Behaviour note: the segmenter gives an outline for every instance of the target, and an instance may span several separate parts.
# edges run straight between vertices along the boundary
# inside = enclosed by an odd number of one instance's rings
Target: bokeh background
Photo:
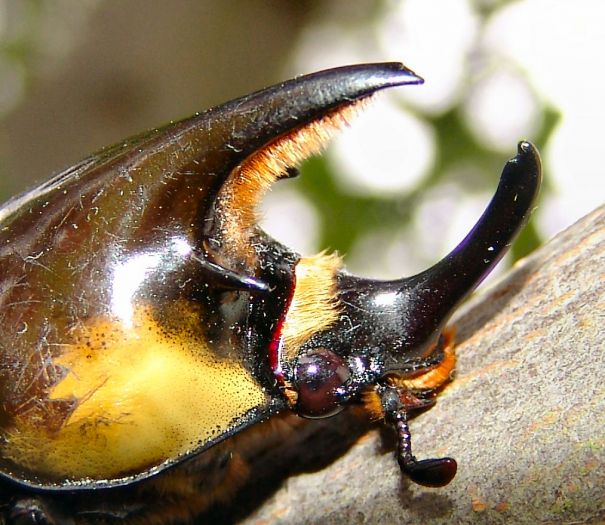
[[[299,179],[279,182],[263,204],[263,224],[275,237],[307,254],[329,247],[345,254],[349,269],[370,277],[392,277],[410,274],[426,267],[453,247],[479,216],[494,191],[503,163],[515,153],[518,139],[531,139],[543,153],[545,186],[531,224],[514,248],[509,264],[605,201],[601,150],[605,84],[605,2],[601,0],[380,0],[299,0],[295,1],[225,0],[0,0],[0,202],[105,145],[284,79],[323,68],[367,61],[402,61],[426,79],[425,86],[411,86],[383,94],[321,156],[305,162]]]

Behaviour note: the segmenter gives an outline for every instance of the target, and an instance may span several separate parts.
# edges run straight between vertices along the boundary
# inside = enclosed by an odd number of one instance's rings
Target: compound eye
[[[298,393],[297,412],[300,416],[310,418],[320,418],[332,416],[341,411],[343,407],[340,402],[339,389],[346,383],[350,376],[349,370],[342,358],[325,348],[317,348],[300,357],[295,369],[295,386]]]

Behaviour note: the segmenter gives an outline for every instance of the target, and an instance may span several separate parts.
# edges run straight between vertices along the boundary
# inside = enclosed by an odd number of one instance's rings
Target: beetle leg
[[[419,410],[423,410],[431,407],[435,405],[436,401],[434,397],[419,397],[415,394],[410,391],[405,389],[397,388],[397,392],[403,408],[408,412]]]
[[[408,407],[402,402],[400,393],[396,387],[384,387],[381,397],[385,418],[396,429],[398,444],[397,459],[401,469],[414,482],[421,485],[431,487],[439,487],[447,485],[455,476],[457,468],[457,462],[452,458],[432,458],[418,461],[412,452],[411,437],[408,422]]]

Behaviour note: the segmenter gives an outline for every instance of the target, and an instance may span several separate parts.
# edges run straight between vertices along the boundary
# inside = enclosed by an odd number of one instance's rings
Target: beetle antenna
[[[430,487],[440,487],[449,484],[456,474],[457,464],[453,458],[432,458],[418,461],[412,452],[411,437],[408,421],[408,410],[401,401],[398,390],[394,387],[385,387],[381,397],[386,420],[393,425],[397,434],[398,447],[397,454],[397,460],[401,469],[411,480],[420,485]]]

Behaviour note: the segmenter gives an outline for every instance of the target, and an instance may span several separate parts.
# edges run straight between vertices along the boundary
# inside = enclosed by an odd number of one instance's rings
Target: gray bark
[[[251,513],[243,524],[289,524],[392,523],[396,524],[485,523],[605,523],[605,303],[605,206],[586,217],[514,267],[498,285],[469,302],[456,318],[458,364],[455,379],[438,398],[437,405],[410,422],[417,457],[421,458],[448,455],[457,459],[460,470],[451,485],[440,489],[427,489],[413,484],[401,476],[384,433],[377,428],[357,440],[347,453],[333,460],[326,468],[290,477],[264,505]],[[312,437],[304,444],[308,449],[322,446],[321,437]]]

